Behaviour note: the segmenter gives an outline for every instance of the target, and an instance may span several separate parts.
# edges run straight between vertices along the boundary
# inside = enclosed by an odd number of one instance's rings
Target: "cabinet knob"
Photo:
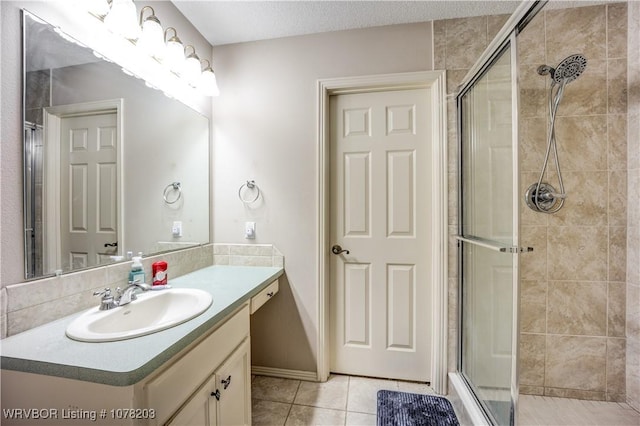
[[[227,379],[222,379],[221,382],[223,385],[223,389],[225,389],[225,390],[230,386],[231,380],[231,376],[229,375]]]
[[[275,293],[274,292],[271,292],[267,293],[267,296],[271,298],[272,297],[273,297]]]
[[[211,396],[215,397],[219,402],[220,398],[220,393],[219,389],[215,389],[217,390],[215,392],[211,392]]]

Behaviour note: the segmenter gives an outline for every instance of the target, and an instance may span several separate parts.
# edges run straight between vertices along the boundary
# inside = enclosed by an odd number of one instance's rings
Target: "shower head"
[[[556,68],[546,65],[542,65],[537,68],[538,75],[550,75],[553,81],[553,84],[560,83],[568,83],[573,81],[579,77],[586,67],[587,61],[583,55],[579,54],[574,54],[561,61]]]
[[[573,81],[579,77],[585,70],[587,63],[586,58],[580,54],[574,54],[562,60],[555,70],[552,76],[553,80],[557,83],[568,83]]]

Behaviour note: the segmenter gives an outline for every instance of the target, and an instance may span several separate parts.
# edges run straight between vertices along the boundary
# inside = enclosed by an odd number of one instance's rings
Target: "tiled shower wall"
[[[566,190],[571,194],[563,210],[553,217],[527,211],[523,201],[521,208],[522,245],[534,246],[535,252],[522,256],[520,377],[521,391],[528,393],[605,400],[625,400],[625,304],[627,209],[627,172],[626,33],[627,7],[624,3],[565,10],[542,11],[518,38],[521,86],[521,185],[523,189],[537,180],[546,141],[548,79],[536,74],[537,65],[554,65],[572,53],[585,53],[589,62],[586,73],[567,87],[558,120],[558,138]],[[508,16],[490,16],[434,21],[434,69],[447,69],[447,93],[451,94],[506,20]],[[449,234],[457,234],[457,148],[455,102],[451,96],[448,103],[449,185]],[[457,352],[457,265],[455,240],[449,239],[449,370],[454,372]]]
[[[447,69],[448,159],[448,209],[449,213],[448,222],[449,229],[448,284],[449,315],[448,322],[448,364],[449,371],[456,371],[458,306],[458,283],[456,242],[453,236],[457,234],[458,215],[457,211],[458,191],[457,173],[458,143],[456,131],[456,118],[455,99],[454,95],[457,87],[469,70],[510,16],[500,15],[434,21],[433,27],[434,53],[434,69],[440,70]]]
[[[521,256],[521,299],[520,388],[522,393],[596,400],[625,401],[626,308],[627,192],[627,3],[542,11],[535,17],[518,37],[520,85],[520,166],[521,194],[538,179],[543,160],[549,123],[548,100],[550,77],[538,75],[536,68],[542,64],[555,66],[570,54],[581,53],[588,59],[587,68],[580,77],[566,86],[556,122],[556,133],[562,174],[568,196],[562,210],[552,215],[534,212],[523,204],[521,212],[521,245],[534,247],[534,252]],[[546,180],[558,189],[556,172],[547,172]],[[551,160],[549,169],[555,169]]]
[[[627,402],[640,412],[640,2],[633,1],[628,3],[628,102],[629,107],[628,116],[628,211],[627,240],[627,304],[626,321],[627,337],[626,382]]]

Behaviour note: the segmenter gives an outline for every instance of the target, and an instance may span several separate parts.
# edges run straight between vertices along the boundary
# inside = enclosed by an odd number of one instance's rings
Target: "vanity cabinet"
[[[245,304],[240,310],[228,319],[213,332],[190,349],[145,385],[146,407],[154,409],[157,417],[150,424],[161,425],[167,423],[177,425],[200,424],[213,425],[217,424],[232,425],[250,424],[250,364],[249,305]]]
[[[204,426],[223,425],[251,425],[250,396],[250,350],[249,339],[245,339],[229,358],[204,384],[167,424],[174,426],[192,426],[200,425]]]
[[[276,276],[255,285],[247,278],[237,278],[232,288],[240,294],[237,298],[229,298],[226,275],[215,282],[225,282],[224,290],[217,295],[216,288],[210,290],[214,298],[213,308],[203,315],[216,315],[217,319],[188,330],[199,337],[187,344],[180,344],[175,332],[178,328],[120,342],[89,343],[60,339],[70,320],[60,320],[3,341],[1,380],[2,408],[8,413],[1,420],[2,425],[31,425],[35,416],[40,416],[37,424],[87,425],[97,415],[101,424],[131,426],[188,425],[251,425],[251,403],[250,316],[278,293],[279,284]],[[49,363],[15,355],[32,351],[35,344],[38,349],[36,355],[44,354]],[[158,346],[173,355],[159,362],[149,354],[159,354]],[[43,367],[50,368],[54,374],[39,374]],[[218,274],[238,271],[223,269]],[[58,368],[64,369],[65,375],[59,374]],[[211,274],[219,269],[204,271]],[[16,365],[20,368],[5,368]],[[261,285],[259,291],[252,290]]]

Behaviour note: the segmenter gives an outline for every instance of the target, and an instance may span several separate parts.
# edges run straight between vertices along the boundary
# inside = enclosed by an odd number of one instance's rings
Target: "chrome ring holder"
[[[258,200],[260,196],[260,190],[258,186],[254,180],[248,180],[238,189],[238,196],[241,201],[246,204],[251,204]],[[247,198],[243,197],[243,192],[249,192],[251,191],[255,191],[255,197],[251,198]],[[245,191],[242,190],[245,189]]]
[[[181,183],[179,182],[174,182],[166,186],[163,192],[163,198],[166,204],[173,204],[180,200],[182,196]],[[169,201],[168,197],[171,192],[177,192],[177,195],[174,200],[170,201]]]

